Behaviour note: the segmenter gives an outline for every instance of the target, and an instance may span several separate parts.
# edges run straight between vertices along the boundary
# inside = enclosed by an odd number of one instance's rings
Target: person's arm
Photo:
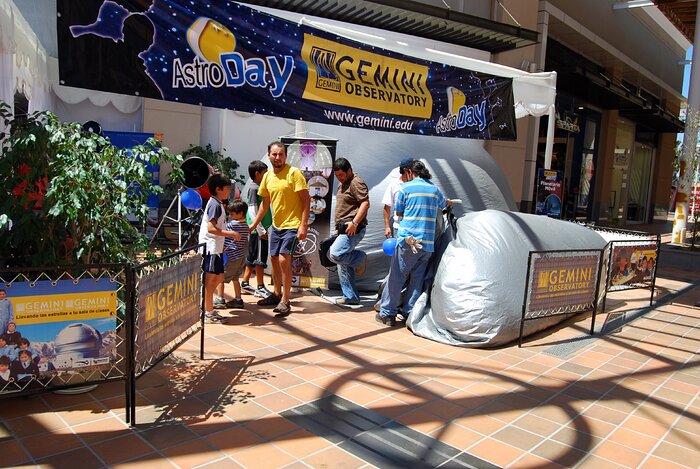
[[[235,240],[240,240],[241,236],[238,232],[231,230],[224,230],[220,229],[216,226],[216,222],[213,219],[208,222],[207,230],[209,234],[220,236],[233,238]]]
[[[388,205],[384,205],[383,210],[383,214],[385,229],[385,237],[389,238],[393,235],[391,230],[392,226],[391,213],[391,207]]]
[[[250,226],[251,233],[256,228],[260,222],[261,222],[270,206],[270,197],[263,197],[262,201],[258,210],[255,218]]]
[[[304,240],[307,235],[309,214],[310,212],[310,197],[308,189],[304,189],[297,192],[300,198],[302,205],[303,210],[302,215],[301,223],[298,229],[297,236],[299,240]]]
[[[365,199],[360,205],[356,214],[351,221],[347,223],[346,234],[352,236],[356,234],[359,224],[364,220],[369,209],[370,205],[369,199]]]
[[[383,214],[385,229],[385,236],[388,238],[392,236],[392,232],[393,222],[392,218],[391,213],[393,209],[395,196],[395,184],[393,181],[386,189],[382,198],[383,210]]]

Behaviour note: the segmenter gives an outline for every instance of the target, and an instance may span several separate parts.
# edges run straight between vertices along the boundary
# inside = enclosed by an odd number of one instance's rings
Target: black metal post
[[[133,267],[127,263],[125,271],[126,278],[125,287],[125,345],[126,365],[125,396],[125,412],[126,422],[133,426],[135,424],[134,419],[135,415],[132,412],[132,408],[135,408],[135,388],[134,383],[135,379],[134,372],[134,318],[135,284]]]
[[[526,278],[526,282],[524,290],[524,296],[522,306],[522,313],[519,332],[518,347],[521,348],[524,329],[524,325],[526,313],[528,292],[530,288],[530,276],[531,272],[532,252],[530,252],[528,256],[527,271]]]

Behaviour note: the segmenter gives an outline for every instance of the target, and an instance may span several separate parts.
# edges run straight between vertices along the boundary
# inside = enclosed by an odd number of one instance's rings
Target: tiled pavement
[[[198,335],[180,348],[171,358],[138,380],[137,427],[129,428],[124,421],[123,383],[103,384],[90,393],[75,395],[45,394],[29,398],[13,398],[0,401],[0,421],[5,427],[0,439],[0,464],[51,467],[146,467],[269,468],[288,467],[340,468],[373,467],[360,455],[347,451],[336,442],[306,430],[280,414],[325,396],[337,396],[391,419],[397,428],[408,427],[495,466],[525,468],[555,467],[600,468],[631,467],[656,468],[700,468],[700,307],[700,282],[696,271],[665,267],[661,261],[657,283],[657,304],[648,310],[648,290],[634,290],[609,294],[607,315],[598,315],[598,324],[623,315],[637,318],[606,335],[589,339],[590,317],[582,317],[528,340],[521,349],[514,345],[488,350],[455,348],[418,338],[405,329],[388,328],[375,323],[370,303],[358,310],[341,309],[307,292],[293,299],[294,314],[285,320],[274,319],[271,312],[248,304],[245,310],[232,311],[230,324],[207,326],[204,362],[198,359]],[[443,467],[458,467],[455,459]]]

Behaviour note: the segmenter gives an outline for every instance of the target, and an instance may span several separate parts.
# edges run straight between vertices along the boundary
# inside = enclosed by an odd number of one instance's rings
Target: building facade
[[[648,222],[657,217],[666,219],[671,194],[677,132],[683,131],[678,116],[682,101],[683,64],[690,42],[657,7],[619,8],[621,2],[610,0],[432,0],[419,1],[377,0],[254,0],[247,3],[345,22],[352,27],[369,27],[426,41],[431,47],[532,72],[553,70],[558,73],[554,151],[551,167],[563,172],[564,188],[563,217],[626,226]],[[64,87],[58,83],[55,62],[55,4],[38,0],[26,0],[14,3],[28,24],[12,21],[11,0],[4,0],[1,12],[15,28],[31,26],[46,50],[45,64],[40,72],[25,72],[21,87],[29,98],[29,109],[50,108],[63,119],[103,121],[103,128],[163,133],[165,145],[178,152],[193,144],[211,144],[243,163],[260,157],[272,131],[281,136],[298,130],[299,122],[142,98],[119,96]],[[537,169],[544,166],[544,147],[547,118],[526,117],[517,121],[518,138],[515,142],[488,141],[483,144],[503,171],[516,202],[522,211],[533,211]],[[271,118],[276,120],[270,131],[261,136],[254,131]],[[16,43],[15,58],[21,51],[21,41],[2,40],[0,50]],[[32,76],[43,74],[50,78],[31,86]]]

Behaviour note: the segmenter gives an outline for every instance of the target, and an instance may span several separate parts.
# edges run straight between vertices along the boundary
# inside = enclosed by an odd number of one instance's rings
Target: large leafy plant
[[[125,150],[114,147],[104,137],[84,130],[79,124],[62,122],[50,112],[40,112],[21,119],[13,117],[8,106],[0,101],[0,115],[6,132],[0,136],[0,264],[18,266],[44,266],[64,264],[121,262],[133,260],[148,249],[148,238],[138,230],[145,222],[148,209],[146,202],[149,194],[161,192],[161,188],[151,182],[151,175],[146,168],[146,163],[170,162],[177,168],[183,159],[178,155],[172,155],[152,138],[144,145]]]

